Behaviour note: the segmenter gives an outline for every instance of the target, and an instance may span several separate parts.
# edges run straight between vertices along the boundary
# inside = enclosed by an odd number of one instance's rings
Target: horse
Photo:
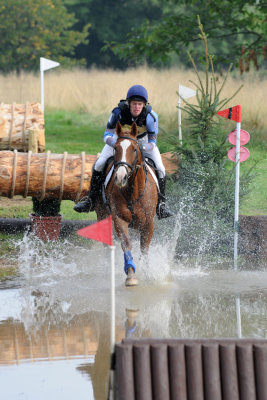
[[[125,283],[126,286],[134,286],[138,284],[135,274],[136,268],[133,260],[131,243],[128,230],[129,226],[138,231],[140,235],[140,247],[142,255],[147,255],[154,230],[154,219],[158,198],[158,188],[154,171],[146,165],[143,152],[138,143],[138,129],[135,122],[130,128],[124,131],[119,121],[116,126],[117,140],[114,149],[114,159],[105,172],[105,177],[113,170],[112,176],[107,185],[103,190],[103,196],[99,200],[95,209],[98,220],[105,218],[111,213],[114,227],[117,235],[121,242],[121,246],[124,253],[124,270],[127,276]]]

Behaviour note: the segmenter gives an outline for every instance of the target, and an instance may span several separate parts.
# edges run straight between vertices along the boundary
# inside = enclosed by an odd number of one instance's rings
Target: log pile
[[[87,195],[91,178],[91,173],[93,165],[97,159],[97,155],[86,155],[84,152],[80,154],[54,154],[50,152],[42,153],[33,153],[30,151],[26,153],[15,151],[0,151],[0,196],[11,197],[18,195],[36,197],[42,200],[45,198],[56,198],[60,200],[70,200],[77,201]],[[171,153],[164,153],[162,157],[167,173],[172,173],[177,171],[178,167],[173,158]]]
[[[28,151],[29,139],[29,134],[30,130],[38,131],[38,152],[45,152],[45,142],[44,119],[44,115],[40,103],[28,103],[24,104],[8,104],[0,103],[0,150],[15,150],[26,152]]]

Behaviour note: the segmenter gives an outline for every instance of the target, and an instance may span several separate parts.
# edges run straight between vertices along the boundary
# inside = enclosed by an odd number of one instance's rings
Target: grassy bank
[[[132,69],[125,71],[99,70],[84,70],[66,71],[57,69],[46,72],[45,77],[45,108],[46,150],[50,150],[55,153],[61,153],[65,151],[76,154],[84,151],[89,154],[95,154],[103,148],[103,131],[111,110],[126,93],[129,86],[137,82],[147,87],[150,102],[159,115],[160,129],[158,144],[161,152],[170,151],[171,147],[168,142],[168,135],[177,135],[177,93],[179,83],[193,88],[191,80],[195,81],[194,72],[175,69],[157,70],[143,67],[138,69]],[[267,159],[266,155],[267,145],[267,121],[265,117],[267,113],[267,103],[264,96],[267,90],[267,81],[264,77],[264,71],[258,74],[252,73],[246,74],[242,77],[231,74],[224,88],[222,97],[230,97],[240,85],[244,84],[243,88],[238,94],[231,104],[242,104],[242,128],[250,132],[251,140],[247,146],[250,150],[251,156],[245,163],[241,164],[241,173],[252,167],[255,175],[252,185],[252,191],[241,204],[240,212],[249,215],[267,214],[267,208],[266,196],[267,190]],[[24,103],[28,101],[40,101],[40,82],[39,75],[23,73],[19,76],[11,74],[6,76],[0,75],[0,88],[4,96],[1,100],[6,103]],[[0,198],[0,215],[7,217],[27,218],[29,213],[32,209],[31,200],[22,204],[9,202],[4,198]],[[60,212],[68,219],[87,219],[93,215],[77,214],[72,210],[73,202],[63,200]],[[224,120],[226,133],[235,128],[235,122]],[[182,124],[185,129],[185,116],[182,112]],[[222,82],[223,76],[217,75],[218,82]],[[190,101],[195,102],[194,97]]]

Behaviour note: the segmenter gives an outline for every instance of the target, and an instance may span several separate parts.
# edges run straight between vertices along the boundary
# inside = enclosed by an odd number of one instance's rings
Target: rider
[[[151,105],[148,104],[148,96],[147,91],[142,85],[135,85],[130,87],[127,93],[126,100],[121,100],[117,107],[113,109],[108,121],[106,129],[104,133],[104,141],[106,144],[103,149],[93,168],[93,172],[91,180],[90,190],[86,201],[78,203],[74,206],[74,210],[78,212],[88,212],[94,210],[97,200],[100,194],[103,180],[103,172],[105,164],[108,158],[113,156],[114,152],[113,149],[117,139],[115,130],[118,120],[123,126],[130,127],[135,121],[138,127],[138,142],[140,147],[142,147],[146,155],[153,160],[156,165],[160,192],[157,207],[157,215],[159,219],[166,218],[172,216],[172,212],[167,209],[165,203],[165,189],[166,179],[165,170],[157,144],[158,124],[158,115],[152,109]]]

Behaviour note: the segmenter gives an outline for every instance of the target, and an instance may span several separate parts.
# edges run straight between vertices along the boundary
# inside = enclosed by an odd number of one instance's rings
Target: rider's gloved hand
[[[106,144],[107,144],[112,147],[114,148],[115,144],[117,140],[117,139],[111,136],[109,136],[106,140]]]
[[[142,143],[139,147],[141,152],[142,160],[146,159],[145,158],[145,153],[146,149],[145,145],[142,145]]]

